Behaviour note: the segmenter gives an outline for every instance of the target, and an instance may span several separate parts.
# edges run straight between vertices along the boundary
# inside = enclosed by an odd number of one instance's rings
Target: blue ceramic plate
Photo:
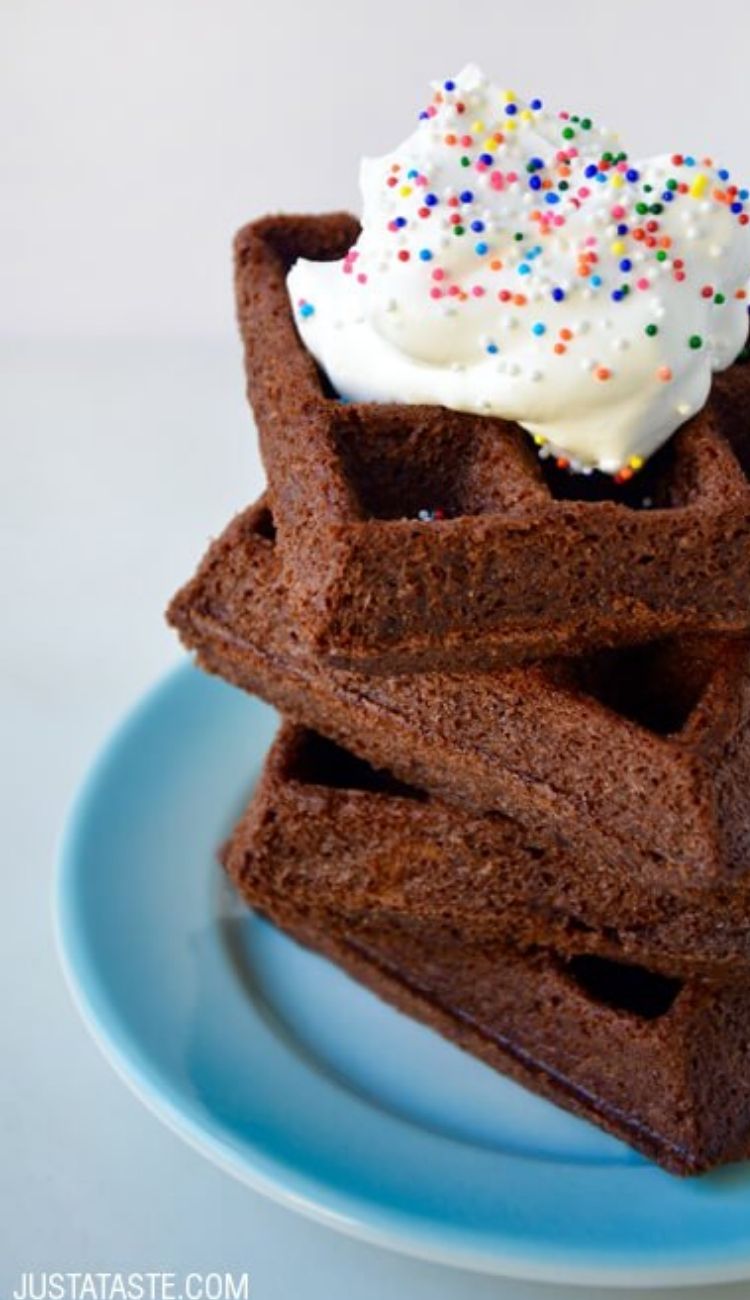
[[[83,1015],[110,1061],[157,1114],[216,1163],[258,1189],[345,1232],[424,1257],[524,1278],[585,1283],[671,1284],[750,1277],[750,1171],[741,1166],[690,1182],[672,1179],[594,1128],[536,1098],[389,1008],[321,959],[302,950],[241,908],[222,879],[214,854],[253,787],[276,722],[265,706],[186,667],[169,676],[133,713],[109,743],[85,784],[65,834],[59,875],[58,924],[66,971]]]

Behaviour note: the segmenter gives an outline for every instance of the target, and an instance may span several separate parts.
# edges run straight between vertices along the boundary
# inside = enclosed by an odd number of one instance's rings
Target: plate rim
[[[457,1239],[446,1245],[435,1238],[445,1226],[422,1223],[418,1232],[395,1207],[366,1203],[371,1212],[378,1208],[378,1222],[366,1221],[364,1199],[317,1182],[318,1198],[307,1185],[311,1180],[300,1173],[295,1188],[293,1167],[249,1141],[255,1163],[249,1163],[248,1152],[233,1152],[226,1138],[190,1113],[171,1093],[166,1077],[140,1051],[125,1029],[108,1015],[105,1000],[97,1000],[95,974],[84,948],[75,906],[79,846],[111,763],[145,718],[184,680],[199,674],[192,664],[179,663],[165,672],[123,713],[98,746],[70,802],[58,840],[52,895],[54,945],[71,1000],[94,1043],[120,1080],[172,1132],[225,1173],[286,1208],[351,1237],[417,1259],[473,1272],[534,1282],[589,1286],[664,1288],[744,1281],[750,1278],[750,1229],[747,1244],[728,1258],[726,1248],[712,1261],[710,1249],[702,1249],[703,1263],[630,1263],[600,1257],[589,1263],[574,1248],[564,1255],[553,1245],[547,1254],[531,1258],[525,1245],[514,1251],[507,1240],[490,1252],[459,1241],[465,1230],[457,1230]]]

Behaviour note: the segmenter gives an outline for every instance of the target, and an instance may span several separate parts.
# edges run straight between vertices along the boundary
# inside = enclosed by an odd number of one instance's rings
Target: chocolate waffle
[[[314,889],[277,894],[267,881],[237,882],[247,902],[300,942],[320,952],[387,1001],[523,1085],[619,1137],[671,1172],[687,1176],[745,1156],[750,1146],[750,994],[746,986],[721,986],[697,979],[683,982],[595,956],[561,957],[546,949],[523,954],[505,946],[475,950],[445,929],[416,922],[365,917],[356,922],[319,907]]]
[[[474,945],[496,943],[503,935],[521,950],[543,944],[565,954],[593,954],[642,964],[668,976],[702,975],[734,982],[750,980],[750,885],[679,894],[641,888],[601,870],[591,857],[576,857],[564,844],[532,836],[517,823],[494,813],[480,817],[447,804],[376,769],[315,733],[285,722],[268,756],[263,776],[228,845],[225,856],[233,879],[250,886],[263,880],[279,894],[306,892],[322,906],[348,916],[408,917],[445,926]]]
[[[596,652],[585,657],[490,673],[373,676],[329,666],[300,642],[276,554],[272,516],[262,503],[239,516],[208,553],[195,578],[174,599],[168,616],[204,668],[270,701],[291,719],[319,732],[404,781],[479,813],[500,812],[548,840],[559,835],[579,857],[619,880],[676,892],[738,881],[750,863],[750,648],[744,639],[714,637],[671,640],[635,649]]]
[[[498,666],[606,646],[632,644],[691,630],[747,631],[750,622],[750,366],[738,366],[716,376],[711,401],[624,487],[601,475],[572,475],[538,459],[531,440],[519,427],[501,420],[421,406],[344,403],[330,390],[297,334],[286,290],[285,275],[296,258],[341,258],[359,233],[356,220],[342,213],[308,217],[274,216],[243,228],[236,238],[236,289],[251,398],[268,475],[292,607],[302,636],[311,648],[335,662],[377,671]]]

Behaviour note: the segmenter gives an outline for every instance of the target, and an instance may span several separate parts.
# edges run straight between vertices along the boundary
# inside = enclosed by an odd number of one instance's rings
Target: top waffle
[[[529,437],[515,424],[434,407],[342,402],[330,389],[298,337],[286,291],[286,273],[297,257],[340,258],[357,236],[357,222],[345,213],[311,217],[271,217],[242,229],[236,239],[237,305],[246,354],[249,394],[255,412],[289,589],[301,634],[310,646],[335,662],[380,671],[498,666],[529,659],[642,641],[692,629],[747,631],[750,626],[750,366],[738,366],[716,376],[710,401],[627,485],[617,486],[608,477],[572,475],[538,459]]]

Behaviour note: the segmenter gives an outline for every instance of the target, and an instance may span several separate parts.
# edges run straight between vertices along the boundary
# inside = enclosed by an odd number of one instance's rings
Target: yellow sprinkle
[[[400,187],[399,193],[401,197],[407,197],[411,195],[413,191],[411,186],[407,185]]]
[[[617,172],[613,172],[615,173],[611,173],[610,181],[613,188],[621,188],[624,183],[622,175]]]
[[[478,133],[482,132],[486,129],[485,124],[480,120],[476,120],[472,125],[471,130]]]
[[[518,124],[517,120],[512,118],[505,124],[505,131],[513,131],[517,129]]]
[[[625,251],[625,244],[620,240],[614,242],[611,246],[611,252],[616,255],[622,255]]]
[[[497,141],[490,137],[484,140],[482,147],[483,151],[487,152],[491,152],[495,149],[497,145]]]
[[[505,101],[509,103],[514,101],[517,97],[515,93],[511,90],[506,90],[504,93],[504,97]]]
[[[709,179],[706,174],[701,173],[696,176],[691,185],[689,191],[690,195],[695,198],[699,198],[703,196],[709,185]]]
[[[643,467],[644,459],[640,456],[631,456],[628,462],[630,468],[637,471]]]
[[[523,109],[520,114],[521,119],[526,122],[533,120],[533,112],[529,109]]]
[[[546,445],[547,439],[540,435],[534,435],[533,438],[535,445],[540,447]]]

